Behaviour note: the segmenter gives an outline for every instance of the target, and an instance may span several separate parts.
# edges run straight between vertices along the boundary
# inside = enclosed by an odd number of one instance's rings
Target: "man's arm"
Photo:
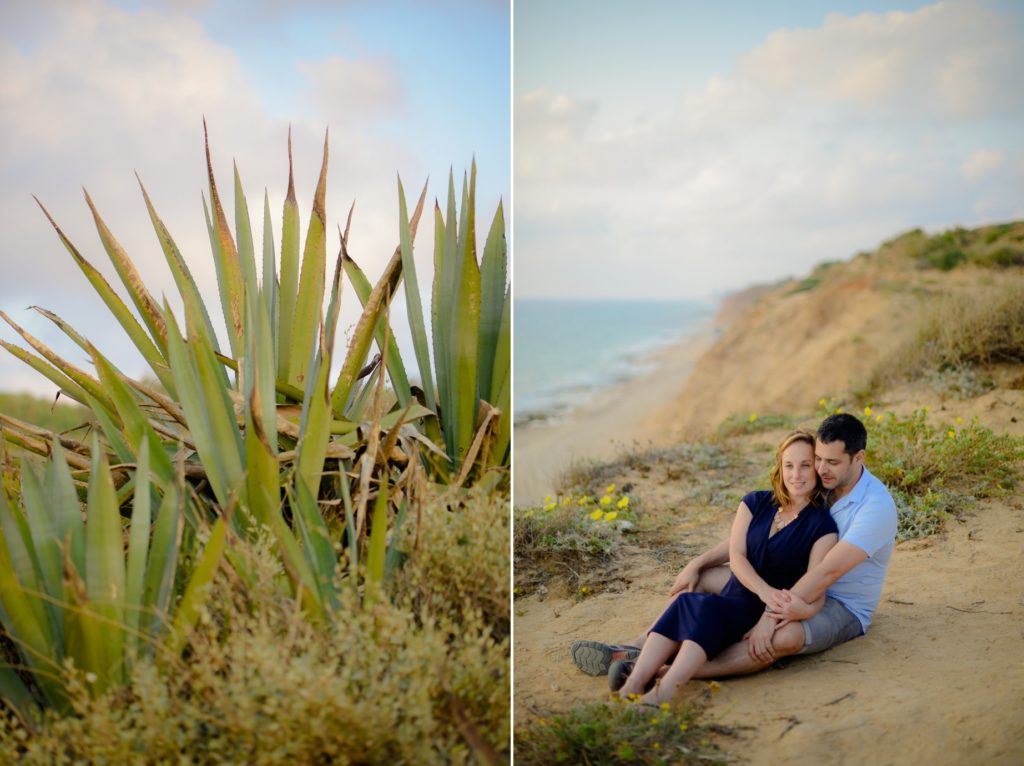
[[[824,595],[829,586],[868,557],[865,551],[851,543],[839,541],[826,555],[820,563],[808,570],[792,588],[785,592],[794,598],[787,600],[784,596],[773,600],[767,606],[787,620],[805,620],[814,614],[812,604]]]
[[[684,592],[695,592],[701,573],[704,569],[722,565],[729,561],[729,539],[727,538],[718,544],[691,560],[680,572],[677,576],[670,592],[671,596]]]

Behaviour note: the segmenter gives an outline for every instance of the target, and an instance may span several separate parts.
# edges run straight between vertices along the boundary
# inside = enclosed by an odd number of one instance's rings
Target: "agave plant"
[[[208,142],[209,202],[204,204],[228,345],[222,348],[188,266],[141,184],[144,200],[183,304],[182,317],[155,301],[129,257],[85,194],[102,242],[135,312],[75,247],[40,203],[61,241],[148,364],[158,384],[131,379],[58,314],[35,307],[89,355],[94,371],[80,369],[0,313],[32,350],[1,340],[1,345],[55,383],[63,394],[87,406],[98,425],[89,443],[0,415],[2,439],[27,452],[47,456],[48,486],[59,487],[64,526],[53,526],[35,488],[41,481],[30,459],[22,463],[20,497],[4,498],[0,566],[5,585],[0,622],[37,678],[69,656],[106,684],[123,677],[128,650],[140,651],[139,636],[154,637],[169,620],[168,587],[151,593],[141,552],[157,563],[161,583],[172,578],[183,524],[188,536],[210,533],[202,561],[177,608],[173,648],[179,648],[202,583],[225,558],[245,577],[244,554],[224,547],[227,534],[248,540],[268,529],[295,592],[309,614],[321,619],[337,605],[339,565],[378,583],[398,556],[387,540],[430,479],[458,487],[469,481],[507,486],[509,459],[510,310],[503,214],[500,204],[478,265],[474,229],[475,167],[463,185],[461,212],[456,209],[453,179],[449,179],[447,219],[435,205],[435,269],[431,305],[434,364],[428,357],[424,316],[411,251],[426,196],[426,185],[410,218],[399,180],[399,246],[374,286],[347,252],[350,213],[331,280],[327,281],[325,208],[327,141],[302,253],[289,138],[289,177],[278,266],[266,194],[260,276],[248,208],[237,167],[234,175],[235,225],[233,236],[216,187]],[[403,279],[420,380],[419,388],[411,383],[389,328],[389,307]],[[364,307],[333,384],[331,374],[343,277],[347,275]],[[76,559],[75,492],[86,499],[85,546],[92,558]],[[98,651],[90,624],[67,631],[83,614],[123,637]],[[114,530],[118,509],[132,520],[126,557]],[[9,671],[1,677],[13,700],[23,695]],[[52,704],[60,701],[60,684],[42,694]],[[178,531],[173,553],[167,549],[172,520]],[[149,512],[155,502],[161,509],[151,533]],[[90,548],[90,529],[101,540]],[[366,364],[375,341],[379,352]]]

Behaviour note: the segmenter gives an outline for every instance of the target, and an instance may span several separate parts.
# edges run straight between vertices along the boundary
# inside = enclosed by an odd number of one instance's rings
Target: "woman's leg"
[[[633,694],[642,695],[647,684],[666,661],[679,647],[680,643],[658,633],[649,633],[632,672],[619,692],[620,696],[627,697]]]
[[[662,678],[658,686],[643,696],[641,702],[656,704],[667,702],[672,702],[678,690],[693,677],[695,671],[707,661],[707,654],[701,646],[693,641],[685,640],[679,650],[668,671]],[[656,635],[652,633],[648,641]]]

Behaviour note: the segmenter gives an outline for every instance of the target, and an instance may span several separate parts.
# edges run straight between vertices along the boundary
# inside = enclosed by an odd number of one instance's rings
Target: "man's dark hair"
[[[845,452],[852,456],[866,448],[867,438],[867,432],[865,426],[856,416],[846,413],[838,413],[829,416],[823,420],[818,429],[816,435],[818,441],[828,444],[838,441],[843,442]]]

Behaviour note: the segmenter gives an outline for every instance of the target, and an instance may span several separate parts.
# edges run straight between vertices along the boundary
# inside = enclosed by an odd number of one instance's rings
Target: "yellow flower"
[[[615,483],[611,483],[606,489],[606,494],[610,494],[614,491],[616,487]]]
[[[682,732],[686,732],[688,729],[688,725],[685,723],[683,723],[679,725],[679,730]]]
[[[602,505],[607,505],[611,504],[612,500],[610,496],[606,495],[601,498],[600,503]]]
[[[843,407],[839,406],[841,407],[837,407],[835,411],[836,414],[839,414],[843,412]]]
[[[659,742],[654,742],[652,745],[652,749],[660,749],[660,745],[661,746]]]
[[[548,496],[545,496],[544,501],[546,503],[550,503],[552,502],[552,498],[550,495],[546,495]]]
[[[868,406],[864,408],[864,415],[870,417],[872,414],[872,410],[870,406]]]
[[[752,413],[749,417],[748,420],[750,423],[754,423],[758,419],[757,415]]]
[[[926,413],[930,412],[930,406],[925,406],[922,410]]]
[[[710,691],[713,693],[718,691],[721,688],[719,683],[716,681],[711,681],[708,686]]]
[[[671,709],[669,703],[665,702],[660,705],[660,709],[663,711],[667,712]]]
[[[553,502],[550,502],[542,508],[544,511],[548,512],[556,508],[557,504]]]
[[[570,495],[563,499],[562,503],[560,504],[564,507],[570,505],[572,502],[572,496]]]
[[[629,507],[629,498],[624,496],[617,504],[618,509],[622,509]]]
[[[950,429],[947,433],[947,437],[951,439],[955,437],[955,431]]]
[[[824,407],[826,404],[827,403],[825,399],[823,398],[818,401],[819,406],[820,406]]]
[[[877,422],[882,422],[884,418],[883,419],[883,415],[879,414],[875,418]]]
[[[604,521],[612,521],[616,519],[618,515],[617,512],[608,512],[604,514]]]
[[[655,717],[650,720],[650,725],[655,726],[653,725],[657,725],[660,723],[660,719],[661,718]],[[655,746],[657,746],[657,743],[654,743]]]
[[[958,425],[962,425],[963,423],[964,422],[962,417],[958,416],[956,419],[956,424]]]
[[[595,521],[601,519],[603,515],[603,511],[599,510],[595,510],[588,516]]]
[[[579,506],[583,506],[587,504],[590,500],[589,496],[584,495],[579,498],[578,503]]]

